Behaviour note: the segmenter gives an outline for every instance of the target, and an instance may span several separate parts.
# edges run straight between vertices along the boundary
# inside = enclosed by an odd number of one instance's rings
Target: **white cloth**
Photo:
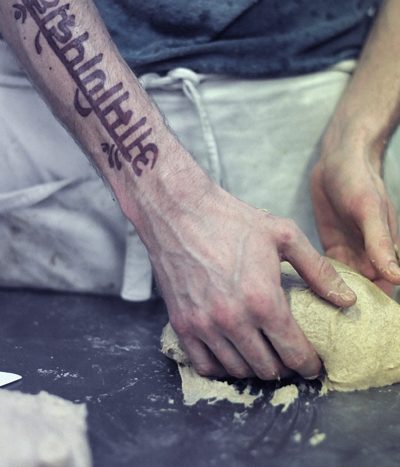
[[[113,198],[78,147],[54,118],[27,79],[4,42],[0,43],[0,285],[34,287],[87,292],[117,294],[129,300],[145,300],[151,296],[151,266],[145,249],[134,229],[125,219]],[[190,70],[181,69],[173,70],[164,78],[154,74],[142,76],[142,82],[168,120],[170,126],[195,159],[219,183],[236,196],[258,207],[264,207],[277,215],[294,218],[314,245],[320,249],[312,211],[309,186],[309,172],[318,155],[318,142],[339,97],[350,76],[354,63],[347,62],[321,72],[294,78],[246,80],[228,77],[199,75]],[[398,184],[399,164],[389,148],[386,160],[386,173],[393,178],[389,183],[396,199],[400,200]]]

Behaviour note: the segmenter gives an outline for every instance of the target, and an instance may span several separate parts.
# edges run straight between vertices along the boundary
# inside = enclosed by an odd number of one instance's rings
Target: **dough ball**
[[[320,298],[311,291],[290,265],[285,262],[282,266],[282,284],[287,296],[294,317],[324,363],[326,374],[326,384],[330,390],[350,391],[389,385],[400,381],[400,305],[390,298],[369,280],[339,262],[331,261],[336,270],[357,295],[357,303],[346,309],[340,309]],[[189,364],[189,359],[179,344],[178,338],[169,323],[164,329],[161,341],[163,353],[182,364]]]
[[[346,309],[339,309],[320,298],[311,291],[293,270],[282,276],[283,287],[286,291],[292,312],[296,320],[324,363],[327,375],[327,388],[344,391],[389,385],[400,381],[400,305],[389,297],[369,280],[339,262],[331,261],[336,270],[357,296],[356,304]]]

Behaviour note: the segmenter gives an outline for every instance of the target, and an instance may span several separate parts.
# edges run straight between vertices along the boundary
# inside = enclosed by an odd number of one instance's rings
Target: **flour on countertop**
[[[309,444],[313,447],[314,447],[326,440],[326,434],[324,433],[318,432],[318,430],[316,430],[309,440]]]

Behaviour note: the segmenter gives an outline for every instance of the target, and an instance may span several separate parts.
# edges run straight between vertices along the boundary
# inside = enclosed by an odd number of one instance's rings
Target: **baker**
[[[395,247],[398,241],[396,210],[387,190],[396,184],[398,165],[389,142],[399,120],[400,60],[400,3],[396,0],[334,0],[305,1],[239,0],[232,2],[194,1],[151,0],[147,2],[98,0],[68,0],[2,0],[0,7],[0,103],[1,168],[0,173],[0,280],[2,285],[117,294],[128,300],[149,300],[153,274],[167,306],[169,318],[196,370],[203,375],[247,377],[255,375],[266,380],[296,372],[307,378],[316,378],[322,369],[318,356],[292,317],[280,283],[280,261],[288,260],[317,294],[339,307],[351,306],[357,298],[321,253],[342,261],[361,272],[390,294],[400,279]],[[37,88],[51,109],[45,106],[33,88]],[[70,135],[64,131],[51,114],[52,111]],[[382,176],[385,167],[388,178],[385,186]],[[84,152],[99,174],[88,165]]]

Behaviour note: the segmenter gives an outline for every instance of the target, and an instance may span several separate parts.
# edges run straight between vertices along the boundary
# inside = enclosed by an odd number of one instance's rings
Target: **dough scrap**
[[[191,365],[178,365],[182,383],[182,390],[184,397],[184,404],[190,406],[195,404],[200,400],[209,400],[208,404],[213,405],[218,401],[227,400],[232,403],[242,404],[246,407],[251,407],[256,399],[261,396],[261,392],[255,395],[250,393],[250,386],[246,387],[241,394],[235,386],[223,381],[214,380],[198,375]]]
[[[24,394],[20,392],[1,389],[0,394],[0,443],[1,467],[14,467],[18,466],[31,467],[88,467],[92,465],[91,454],[86,433],[86,421],[87,411],[85,405],[78,405],[42,391],[37,395]]]
[[[282,413],[286,412],[291,404],[297,399],[299,394],[299,390],[297,386],[293,384],[289,384],[291,385],[284,386],[275,390],[272,399],[270,400],[270,404],[275,407],[283,404]]]
[[[218,401],[227,400],[232,403],[242,404],[246,407],[251,407],[256,399],[262,396],[261,390],[258,394],[253,395],[250,391],[250,386],[248,386],[241,392],[233,385],[226,382],[212,379],[198,375],[193,368],[185,352],[181,347],[177,336],[169,323],[164,327],[161,339],[162,352],[170,358],[177,361],[182,383],[182,390],[184,398],[184,404],[190,406],[195,404],[201,400],[208,400],[210,406]]]
[[[318,430],[316,430],[316,431],[311,437],[308,442],[312,447],[314,447],[326,440],[326,434],[324,433],[318,432]]]
[[[294,317],[308,339],[313,345],[324,364],[326,375],[323,382],[323,391],[331,390],[346,391],[360,390],[393,384],[400,381],[400,305],[389,297],[370,281],[341,263],[331,260],[336,270],[357,295],[357,303],[346,309],[340,309],[323,300],[310,290],[305,283],[288,263],[282,263],[282,283]],[[199,400],[203,389],[204,398],[209,398],[210,388],[206,381],[212,384],[225,384],[198,376],[191,367],[188,357],[183,350],[172,327],[168,324],[164,329],[161,340],[162,352],[179,363],[186,401]],[[225,395],[215,386],[215,392],[229,400],[230,395]],[[192,390],[197,396],[188,395]]]
[[[189,366],[190,364],[190,359],[182,348],[178,338],[170,323],[168,323],[163,329],[161,337],[161,352],[171,359],[179,364]]]

